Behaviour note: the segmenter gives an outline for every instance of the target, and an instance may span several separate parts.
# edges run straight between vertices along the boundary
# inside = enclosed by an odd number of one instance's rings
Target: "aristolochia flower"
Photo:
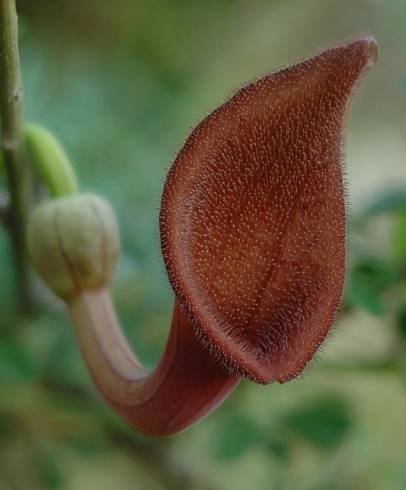
[[[233,97],[203,120],[191,134],[168,174],[163,194],[160,218],[161,240],[165,264],[176,297],[171,331],[165,352],[157,368],[151,372],[142,367],[128,346],[117,323],[107,290],[113,253],[117,240],[108,233],[115,228],[109,215],[106,226],[89,198],[71,209],[87,214],[83,219],[69,219],[69,198],[65,198],[62,212],[47,210],[53,224],[42,227],[55,232],[57,273],[70,276],[56,282],[69,287],[69,295],[64,294],[73,318],[83,353],[94,380],[106,400],[131,424],[141,431],[157,435],[168,435],[181,431],[213,410],[236,387],[241,375],[259,383],[288,381],[301,373],[329,332],[342,297],[345,271],[345,208],[342,175],[343,131],[350,97],[360,77],[377,59],[377,47],[373,38],[366,38],[325,51],[308,60],[264,77],[238,91]],[[39,258],[46,245],[38,245],[41,217],[31,222],[31,251],[45,280],[56,290],[51,256]],[[84,258],[89,269],[89,250],[97,261],[92,276],[99,282],[86,281],[78,260]],[[72,250],[75,244],[86,244],[85,252]],[[88,224],[92,209],[96,225]],[[109,272],[100,277],[100,270]]]

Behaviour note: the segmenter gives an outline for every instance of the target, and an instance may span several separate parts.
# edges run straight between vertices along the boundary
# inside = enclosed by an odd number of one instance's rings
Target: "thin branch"
[[[33,302],[30,285],[28,258],[26,253],[25,234],[26,225],[31,193],[31,184],[30,173],[24,146],[23,107],[23,94],[18,45],[18,29],[16,9],[14,0],[0,0],[0,102],[1,134],[1,147],[4,153],[5,165],[8,178],[10,194],[11,228],[11,237],[17,275],[19,296],[21,307],[24,311],[28,311],[32,308]]]
[[[10,231],[10,210],[9,201],[10,201],[8,192],[2,189],[0,189],[0,223],[4,226],[7,231]]]

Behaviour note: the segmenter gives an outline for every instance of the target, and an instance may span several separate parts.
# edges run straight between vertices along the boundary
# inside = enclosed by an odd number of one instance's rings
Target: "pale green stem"
[[[27,124],[25,127],[25,137],[30,156],[38,171],[48,188],[53,197],[62,197],[71,195],[78,192],[78,184],[76,176],[70,161],[66,153],[56,138],[46,129],[36,124]]]
[[[28,258],[26,252],[25,233],[32,188],[29,168],[24,147],[23,124],[23,94],[18,45],[18,30],[16,9],[14,0],[0,0],[0,95],[1,147],[3,151],[10,192],[10,230],[17,274],[18,288],[21,306],[25,310],[29,310],[32,305],[32,297],[29,276]]]

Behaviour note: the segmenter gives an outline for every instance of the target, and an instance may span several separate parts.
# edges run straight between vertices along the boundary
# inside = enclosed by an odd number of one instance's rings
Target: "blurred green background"
[[[18,4],[27,119],[47,125],[64,144],[73,159],[84,188],[98,192],[110,199],[119,216],[124,249],[113,289],[117,308],[129,339],[145,363],[152,367],[159,357],[167,337],[172,300],[160,254],[157,216],[164,175],[191,128],[238,86],[266,72],[299,60],[322,47],[366,33],[377,36],[381,57],[355,97],[345,149],[350,212],[349,239],[350,258],[345,303],[337,319],[336,329],[305,376],[289,384],[264,387],[245,382],[212,416],[175,439],[148,439],[129,430],[101,401],[83,364],[63,305],[37,281],[42,303],[41,312],[31,319],[20,317],[14,297],[14,276],[8,235],[0,228],[0,490],[156,490],[405,490],[406,482],[406,0],[238,0],[86,0],[20,0]]]

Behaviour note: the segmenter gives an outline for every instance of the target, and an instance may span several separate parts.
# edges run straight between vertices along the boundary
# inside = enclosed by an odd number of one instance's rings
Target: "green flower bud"
[[[31,214],[27,230],[28,250],[37,271],[47,284],[58,296],[67,301],[84,290],[95,289],[107,286],[111,281],[119,253],[120,248],[118,226],[113,210],[107,201],[93,194],[78,194],[71,196],[50,200],[38,206]]]

